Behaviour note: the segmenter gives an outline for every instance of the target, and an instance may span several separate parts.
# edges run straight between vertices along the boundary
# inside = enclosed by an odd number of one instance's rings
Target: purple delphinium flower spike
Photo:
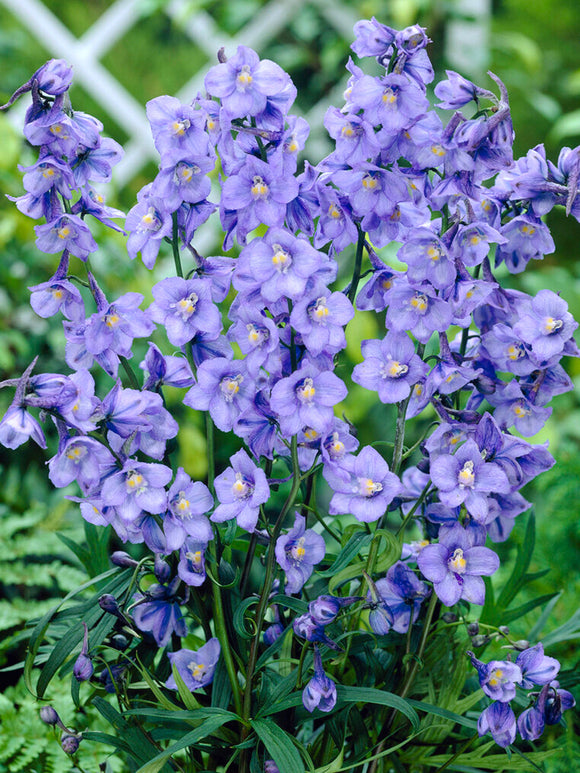
[[[475,526],[464,528],[458,523],[452,526],[441,526],[439,533],[439,543],[426,545],[417,556],[417,564],[424,577],[434,584],[435,593],[446,606],[453,606],[461,598],[478,605],[483,605],[485,600],[485,588],[482,575],[490,576],[499,568],[499,559],[496,553],[482,545],[485,540],[485,530],[481,527]]]
[[[265,472],[252,461],[245,450],[241,449],[230,458],[232,465],[228,468],[215,479],[216,495],[220,502],[211,517],[213,522],[221,522],[236,518],[238,525],[247,531],[253,532],[257,523],[260,505],[265,503],[269,499],[270,491]]]
[[[356,457],[348,453],[339,463],[324,466],[323,475],[334,493],[329,506],[329,514],[341,514],[352,513],[359,521],[370,522],[378,520],[386,511],[389,504],[402,491],[402,485],[396,475],[390,471],[387,463],[377,451],[369,446],[365,446]]]
[[[321,711],[326,712],[330,711],[334,708],[337,698],[336,684],[325,674],[323,667],[322,660],[318,649],[315,645],[314,652],[314,676],[308,683],[304,689],[302,698],[304,707],[311,713],[316,707]]]
[[[325,543],[323,537],[310,529],[306,529],[306,518],[296,513],[294,525],[291,530],[277,539],[275,549],[276,560],[286,574],[285,594],[290,595],[299,592],[312,573],[314,566],[322,560],[325,554]]]
[[[168,657],[179,673],[185,684],[192,692],[206,686],[212,682],[216,665],[220,656],[221,648],[217,638],[212,638],[196,652],[185,648],[173,653],[168,653]],[[165,683],[167,688],[177,690],[177,685],[172,674]]]
[[[503,748],[505,748],[515,741],[516,733],[516,719],[513,711],[509,703],[494,702],[483,711],[478,720],[478,732],[480,736],[491,734],[496,743]]]

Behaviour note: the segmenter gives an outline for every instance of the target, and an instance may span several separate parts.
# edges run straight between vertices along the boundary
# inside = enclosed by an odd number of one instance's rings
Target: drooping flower
[[[311,713],[316,707],[321,711],[326,712],[330,711],[334,708],[337,698],[336,684],[326,674],[323,669],[322,660],[318,649],[315,645],[314,652],[314,675],[303,690],[303,705]]]
[[[513,711],[509,703],[494,702],[483,711],[478,720],[478,732],[480,736],[491,734],[496,743],[503,748],[505,748],[515,741],[516,733],[516,719]]]

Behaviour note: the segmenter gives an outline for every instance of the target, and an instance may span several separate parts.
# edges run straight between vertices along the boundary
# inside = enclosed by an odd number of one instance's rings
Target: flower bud
[[[126,649],[129,643],[127,637],[122,634],[114,634],[110,640],[111,646],[120,651],[122,651]]]
[[[514,650],[515,649],[521,651],[527,650],[530,646],[530,645],[529,641],[525,640],[519,640],[513,643]]]
[[[154,572],[155,576],[159,583],[165,583],[169,581],[171,574],[171,570],[167,562],[162,559],[159,555],[155,555]]]
[[[486,635],[480,635],[472,636],[472,645],[475,647],[479,647],[489,643],[490,637]]]
[[[93,663],[89,657],[81,653],[78,657],[73,668],[73,673],[76,679],[80,682],[89,680],[92,676],[94,671]]]
[[[447,623],[451,623],[456,622],[458,618],[456,614],[452,612],[447,612],[442,615],[442,620]]]
[[[81,736],[68,733],[64,732],[61,737],[61,746],[67,755],[72,755],[76,753],[79,747],[81,739]]]
[[[506,636],[509,634],[509,630],[510,630],[508,626],[499,626],[498,630],[502,635]]]
[[[478,635],[479,633],[479,623],[477,622],[473,622],[468,624],[467,628],[467,632],[469,636],[473,637]]]
[[[138,566],[138,562],[132,558],[129,554],[124,551],[115,551],[111,556],[111,560],[114,565],[125,568],[130,567],[134,567]]]
[[[52,726],[58,725],[60,727],[64,727],[64,726],[58,714],[55,709],[51,706],[43,706],[40,710],[40,719],[45,723]]]
[[[121,614],[119,608],[118,604],[115,598],[112,594],[104,594],[98,598],[98,602],[100,606],[104,611],[118,616]]]

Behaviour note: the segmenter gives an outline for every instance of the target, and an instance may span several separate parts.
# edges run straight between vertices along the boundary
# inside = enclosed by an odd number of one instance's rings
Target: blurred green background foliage
[[[580,145],[580,5],[577,0],[362,0],[341,4],[305,2],[275,39],[258,49],[261,56],[273,59],[289,71],[299,91],[295,112],[305,114],[323,102],[340,104],[352,32],[351,19],[375,17],[397,28],[417,22],[425,26],[433,42],[429,50],[439,79],[446,69],[456,69],[489,88],[485,70],[492,69],[506,83],[511,97],[516,158],[543,141],[548,157],[556,162],[560,146]],[[45,454],[30,443],[14,454],[0,447],[0,612],[0,668],[18,665],[26,637],[25,624],[82,581],[81,568],[75,557],[54,534],[82,540],[82,524],[78,510],[50,488],[44,470]],[[556,399],[553,416],[535,442],[548,441],[558,464],[523,492],[536,505],[537,541],[531,572],[550,567],[550,572],[526,589],[527,598],[555,591],[563,592],[547,616],[545,632],[567,621],[577,609],[580,596],[580,403],[578,390]],[[175,15],[168,15],[169,0],[143,0],[137,5],[138,23],[103,56],[103,64],[141,104],[158,95],[176,93],[195,71],[213,64],[186,34],[185,25],[190,15],[204,10],[230,38],[264,11],[268,0],[187,0]],[[59,321],[38,319],[29,307],[27,286],[44,281],[54,272],[56,260],[35,250],[33,223],[2,196],[0,210],[0,381],[21,373],[36,354],[40,356],[44,372],[62,369],[63,342]],[[576,318],[580,320],[580,225],[557,208],[547,217],[558,251],[529,267],[524,275],[502,277],[508,285],[533,294],[546,287],[562,294]],[[0,102],[4,100],[50,56],[67,57],[67,52],[46,51],[20,21],[0,2]],[[92,222],[100,250],[94,261],[102,286],[112,297],[132,289],[150,298],[151,276],[140,262],[130,263],[122,237]],[[32,164],[35,155],[4,115],[0,115],[0,191],[14,195],[23,193],[17,164]],[[113,3],[108,0],[45,0],[45,4],[76,37],[81,36]],[[359,427],[362,440],[369,442],[376,425],[394,426],[391,406],[377,405],[370,393],[355,385],[345,409]],[[179,434],[180,462],[197,478],[205,476],[203,424],[188,411],[188,422]],[[22,758],[23,744],[0,750],[0,770],[61,770],[40,741],[36,753]],[[105,125],[105,132],[124,144],[128,135],[82,87],[75,86],[71,94],[74,107],[96,115]],[[155,164],[149,163],[126,185],[108,194],[108,204],[128,210],[134,203],[137,190],[155,175]],[[351,325],[348,355],[354,363],[360,359],[359,341],[378,334],[379,325],[372,315],[364,314]],[[0,702],[0,721],[25,722],[32,710],[20,687],[11,687],[16,697],[11,708]],[[572,728],[560,741],[566,752],[546,769],[553,773],[572,770],[579,751]],[[564,660],[567,670],[577,669],[576,632],[566,641],[556,643],[549,653]],[[510,541],[498,548],[507,573],[525,526],[519,522]],[[516,622],[517,635],[524,639],[538,618],[537,610]],[[221,436],[217,445],[223,467],[234,448],[232,438]],[[0,672],[0,686],[15,685],[18,670]],[[580,381],[580,361],[564,362],[577,385]],[[11,401],[11,390],[0,391],[1,413]],[[168,398],[178,416],[184,411],[177,394]],[[338,14],[333,25],[328,22],[328,13]],[[37,737],[44,733],[38,721]]]

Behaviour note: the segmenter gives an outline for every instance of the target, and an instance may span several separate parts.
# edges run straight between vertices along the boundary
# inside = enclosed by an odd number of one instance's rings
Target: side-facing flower
[[[516,692],[516,684],[521,684],[522,680],[522,672],[519,665],[506,661],[492,661],[488,663],[484,663],[476,658],[472,652],[468,652],[473,666],[477,669],[480,685],[485,693],[487,695],[494,700],[505,703],[510,701],[515,698]]]
[[[197,651],[182,649],[174,653],[167,653],[172,665],[176,668],[184,683],[192,692],[206,686],[212,682],[216,666],[221,650],[218,638],[212,638]],[[168,689],[178,690],[174,676],[172,674],[165,683]]]
[[[509,703],[494,702],[483,711],[478,720],[478,732],[480,736],[491,734],[496,743],[503,748],[505,748],[515,741],[516,733],[516,719],[513,711]]]
[[[298,593],[311,575],[315,564],[321,561],[325,553],[325,543],[323,537],[310,529],[306,529],[306,518],[296,513],[294,526],[291,530],[277,539],[275,549],[276,560],[286,574],[286,580],[285,593],[289,595],[294,593]]]

